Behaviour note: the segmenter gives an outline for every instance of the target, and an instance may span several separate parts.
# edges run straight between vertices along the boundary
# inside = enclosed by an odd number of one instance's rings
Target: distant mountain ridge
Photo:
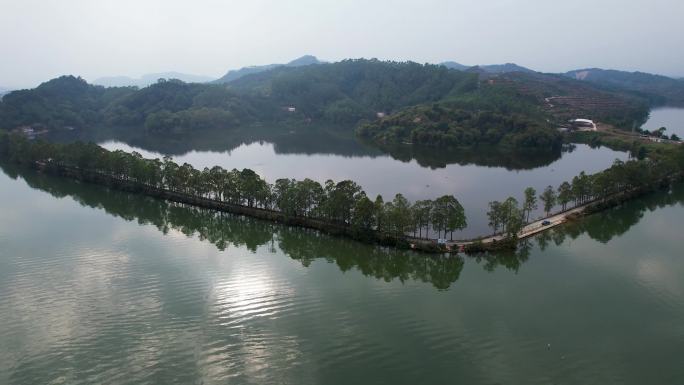
[[[579,69],[560,74],[560,75],[580,81],[589,83],[607,91],[625,91],[645,99],[653,106],[662,105],[684,106],[684,78],[679,78],[641,72],[632,72],[608,69],[594,68]],[[494,76],[513,73],[539,74],[537,71],[512,63],[489,65],[468,66],[452,61],[440,63],[450,69],[475,73],[485,76]]]
[[[133,78],[126,76],[118,76],[102,77],[94,80],[91,84],[109,87],[121,87],[134,86],[142,88],[150,85],[156,83],[158,79],[162,78],[167,79],[177,79],[187,83],[204,83],[213,80],[212,77],[174,72],[169,72],[145,74],[139,78]]]
[[[222,77],[211,82],[213,83],[220,84],[228,83],[248,75],[259,73],[274,69],[280,67],[296,67],[326,63],[321,61],[316,57],[312,55],[304,55],[285,64],[272,64],[257,66],[244,67],[237,70],[230,70]]]
[[[512,64],[468,67],[460,72],[440,65],[366,59],[351,59],[323,64],[314,56],[306,56],[291,62],[237,78],[227,86],[222,83],[185,83],[181,80],[156,81],[147,88],[93,86],[76,77],[61,77],[42,84],[35,89],[11,92],[0,101],[0,127],[9,129],[36,124],[51,128],[104,126],[115,127],[140,127],[151,133],[187,133],[206,128],[228,129],[243,126],[276,122],[307,123],[331,123],[353,127],[362,122],[384,121],[383,125],[366,130],[369,137],[379,141],[440,144],[448,142],[453,144],[483,141],[493,144],[514,133],[523,143],[543,146],[556,141],[554,124],[580,116],[627,128],[648,115],[648,109],[657,98],[672,99],[684,82],[658,75],[593,69],[579,71],[573,75],[519,71],[522,67]],[[646,98],[643,91],[635,92],[636,86],[652,85],[657,81],[664,84],[649,91],[652,98]],[[601,78],[605,82],[613,78],[613,85],[596,84]],[[544,133],[537,132],[537,128],[545,128]]]
[[[507,63],[503,64],[485,65],[479,67],[483,69],[488,73],[509,73],[514,72],[533,73],[538,72],[528,68],[518,65],[514,63]]]
[[[533,73],[538,72],[528,68],[512,63],[485,65],[468,66],[452,61],[447,61],[439,64],[451,69],[462,71],[467,71],[476,73],[497,74],[510,73],[514,72]]]
[[[464,65],[454,61],[446,61],[439,64],[450,69],[453,69],[463,71],[468,69],[472,67],[465,65]]]
[[[597,68],[587,68],[578,70],[570,71],[564,74],[565,76],[609,89],[618,89],[632,92],[648,99],[652,104],[659,105],[663,105],[667,104],[672,105],[684,106],[684,80],[664,76],[641,72],[631,72],[615,70],[609,70]]]
[[[318,64],[324,64],[325,62],[312,55],[306,55],[284,64],[272,64],[257,66],[251,66],[229,71],[222,77],[212,82],[218,84],[223,84],[232,82],[245,76],[269,71],[279,67],[297,67]],[[498,74],[514,72],[534,73],[537,72],[528,68],[511,63],[475,66],[467,66],[454,61],[446,61],[439,64],[453,70],[493,74]]]

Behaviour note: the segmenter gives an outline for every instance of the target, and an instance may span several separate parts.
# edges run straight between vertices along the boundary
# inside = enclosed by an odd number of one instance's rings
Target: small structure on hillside
[[[597,131],[597,127],[594,121],[589,119],[575,119],[570,122],[573,129],[580,131]]]
[[[377,118],[384,118],[386,115],[386,113],[384,112],[377,112],[376,115]]]
[[[24,125],[16,128],[11,131],[23,135],[29,139],[34,139],[40,135],[46,134],[49,131],[45,125],[38,123],[28,125]]]
[[[34,135],[35,134],[35,130],[30,126],[22,126],[21,128],[20,126],[20,131],[24,134],[28,136],[30,135]]]

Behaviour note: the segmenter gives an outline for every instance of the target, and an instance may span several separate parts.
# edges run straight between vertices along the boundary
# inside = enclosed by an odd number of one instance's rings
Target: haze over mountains
[[[627,90],[635,93],[650,100],[652,104],[661,105],[667,104],[671,105],[684,106],[684,80],[672,78],[665,76],[652,74],[641,72],[631,72],[593,68],[569,71],[565,75],[574,79],[584,81],[610,89],[616,89]]]
[[[271,64],[267,65],[243,67],[241,69],[229,71],[222,77],[212,82],[218,84],[231,82],[247,75],[258,73],[280,67],[295,67],[318,64],[325,63],[314,56],[310,55],[304,55],[285,64]]]
[[[604,90],[591,83],[570,78],[566,76],[522,71],[484,76],[483,69],[456,71],[441,65],[360,59],[321,64],[319,60],[311,57],[231,80],[229,84],[191,83],[170,79],[156,82],[146,88],[93,86],[74,76],[64,76],[44,83],[35,89],[13,92],[5,96],[0,104],[0,124],[9,130],[26,125],[35,125],[53,129],[97,127],[136,127],[151,133],[189,133],[201,129],[229,129],[254,124],[289,122],[295,125],[317,122],[355,128],[361,122],[382,118],[393,125],[373,127],[365,131],[373,140],[389,143],[410,142],[437,145],[445,143],[507,142],[514,146],[552,147],[559,142],[552,122],[563,122],[572,117],[589,116],[616,126],[625,126],[648,115],[648,102],[629,93]],[[554,97],[553,106],[547,100]]]
[[[487,143],[491,144],[504,143],[512,147],[556,148],[560,143],[555,126],[577,117],[587,117],[627,130],[647,118],[650,107],[665,105],[684,105],[684,81],[657,75],[597,69],[579,70],[561,74],[544,74],[513,64],[468,67],[463,70],[450,69],[443,65],[361,59],[350,59],[326,64],[312,56],[305,56],[289,63],[246,68],[228,72],[223,78],[209,82],[196,82],[194,78],[178,79],[178,73],[165,73],[146,76],[140,79],[151,83],[146,87],[106,87],[90,85],[81,78],[66,75],[46,82],[34,89],[11,92],[0,101],[0,128],[13,129],[28,125],[52,129],[98,127],[137,127],[151,133],[187,133],[210,128],[226,129],[277,122],[296,124],[322,123],[362,129],[360,133],[377,143],[415,143],[431,145]]]
[[[533,73],[537,71],[518,65],[514,63],[497,64],[489,65],[481,65],[469,66],[465,65],[452,61],[441,62],[440,64],[448,68],[458,70],[494,74],[508,73],[515,72]]]
[[[684,79],[651,74],[640,72],[632,72],[594,68],[571,70],[561,75],[609,89],[628,90],[648,99],[654,104],[667,104],[684,105]],[[305,55],[283,64],[276,63],[272,64],[250,66],[228,71],[225,75],[217,79],[209,76],[194,75],[177,72],[168,72],[147,74],[137,78],[122,76],[101,77],[91,83],[108,87],[134,86],[143,88],[155,83],[160,79],[177,79],[187,83],[204,83],[225,84],[233,82],[246,76],[273,70],[281,67],[286,68],[300,67],[328,63],[312,55]],[[532,69],[513,63],[482,65],[466,65],[453,61],[446,61],[438,64],[454,70],[477,73],[483,75],[498,75],[518,72],[522,73],[533,74],[538,72]],[[7,93],[11,90],[0,87],[0,95]]]
[[[144,75],[139,78],[133,78],[126,76],[113,76],[103,77],[93,80],[92,84],[108,87],[116,87],[135,86],[141,88],[146,87],[157,82],[159,78],[170,79],[177,79],[189,83],[205,83],[209,82],[219,84],[229,83],[245,76],[259,73],[275,69],[281,67],[297,67],[327,63],[312,55],[305,55],[283,64],[278,63],[262,65],[249,66],[234,70],[230,70],[223,76],[217,79],[207,76],[194,75],[177,72],[169,72],[148,74]],[[516,72],[533,73],[537,71],[512,63],[470,66],[461,64],[454,61],[447,61],[440,64],[450,69],[480,73],[497,74]]]
[[[159,78],[170,79],[176,79],[181,80],[187,83],[202,83],[212,81],[212,77],[188,74],[177,72],[165,72],[161,73],[146,74],[138,78],[133,78],[126,76],[115,76],[103,77],[93,80],[92,84],[108,87],[119,87],[134,86],[142,88],[157,82]]]
[[[311,55],[306,55],[285,64],[275,64],[245,67],[237,70],[231,70],[225,75],[219,79],[215,80],[214,83],[228,83],[245,76],[270,70],[280,67],[296,67],[309,65],[327,63]],[[537,71],[512,63],[486,65],[470,66],[464,65],[454,61],[447,61],[439,64],[451,69],[481,73],[498,74],[516,72],[533,73]]]
[[[642,72],[633,72],[593,68],[569,71],[562,75],[611,90],[621,90],[633,92],[649,100],[654,105],[670,104],[675,105],[684,105],[684,78],[673,78],[661,75],[650,74]],[[245,67],[238,70],[232,70],[212,83],[224,84],[235,81],[243,77],[275,69],[279,67],[297,67],[309,65],[327,63],[311,55],[306,55],[285,64],[275,64]],[[450,69],[476,73],[483,75],[497,75],[513,73],[518,73],[534,74],[539,72],[532,69],[512,63],[468,66],[454,61],[446,61],[439,64]]]

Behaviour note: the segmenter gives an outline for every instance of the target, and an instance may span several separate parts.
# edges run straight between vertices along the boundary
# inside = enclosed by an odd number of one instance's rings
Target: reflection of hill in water
[[[489,167],[504,167],[510,170],[522,170],[543,167],[560,158],[562,152],[522,152],[506,151],[488,146],[482,146],[475,148],[456,148],[444,150],[406,145],[391,146],[379,148],[357,140],[351,128],[306,126],[302,127],[281,127],[276,129],[264,126],[256,126],[223,131],[219,130],[203,131],[198,135],[173,135],[157,136],[144,134],[144,129],[99,129],[95,132],[52,134],[51,139],[59,141],[71,141],[76,140],[100,142],[115,140],[146,150],[174,156],[184,155],[192,151],[202,151],[221,152],[230,151],[242,145],[258,142],[273,143],[276,154],[325,154],[349,157],[379,157],[388,155],[397,160],[404,162],[409,162],[415,159],[422,167],[443,168],[451,164],[484,166]]]
[[[555,152],[528,152],[507,151],[489,146],[480,146],[472,148],[457,148],[446,151],[437,151],[433,148],[406,145],[383,148],[387,153],[395,159],[407,162],[415,159],[422,167],[437,168],[443,168],[450,164],[471,165],[490,167],[503,167],[509,170],[528,170],[547,166],[561,157],[561,151]],[[567,147],[564,151],[572,151],[573,147]]]

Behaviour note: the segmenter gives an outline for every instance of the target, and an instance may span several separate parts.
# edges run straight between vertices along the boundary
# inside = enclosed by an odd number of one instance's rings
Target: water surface
[[[570,180],[581,172],[594,173],[609,167],[616,159],[627,160],[627,154],[604,148],[593,149],[586,145],[575,145],[572,151],[564,152],[561,157],[544,166],[527,169],[510,169],[503,166],[486,166],[469,163],[462,164],[456,163],[446,164],[442,167],[424,167],[417,159],[399,160],[389,155],[360,155],[348,156],[331,153],[278,153],[274,144],[265,141],[241,145],[232,150],[223,152],[211,151],[191,151],[173,158],[180,164],[187,162],[199,169],[219,165],[227,169],[251,168],[272,184],[277,178],[313,179],[323,183],[328,179],[338,181],[349,179],[360,184],[372,200],[378,193],[386,200],[390,200],[399,192],[409,200],[432,199],[447,194],[456,196],[465,208],[469,227],[454,237],[469,237],[489,234],[485,211],[489,202],[496,200],[503,201],[510,195],[522,201],[523,192],[526,187],[533,187],[540,193],[548,184],[556,187],[566,180]],[[163,157],[160,153],[152,152],[117,141],[108,141],[100,144],[105,148],[113,150],[137,151],[148,158]],[[542,212],[538,210],[533,216],[540,216]],[[492,157],[500,155],[491,153]]]
[[[664,132],[669,136],[675,134],[684,139],[684,108],[672,107],[664,107],[652,109],[648,121],[641,128],[650,131],[658,130],[661,127],[665,127],[668,129]]]
[[[454,233],[455,239],[490,234],[486,212],[488,203],[495,200],[503,201],[511,195],[522,202],[524,189],[534,187],[539,193],[549,185],[556,187],[584,171],[591,174],[609,167],[616,159],[627,160],[628,154],[604,148],[592,148],[586,145],[569,145],[555,152],[509,151],[500,148],[483,146],[468,148],[440,149],[400,145],[380,149],[358,139],[350,127],[292,126],[283,125],[278,127],[262,126],[223,130],[209,130],[186,135],[147,135],[143,128],[112,129],[100,128],[91,132],[68,132],[52,136],[50,140],[63,141],[83,140],[96,142],[111,150],[136,151],[149,158],[172,156],[177,163],[188,163],[199,169],[218,165],[228,169],[251,168],[272,184],[277,178],[314,179],[323,184],[328,178],[337,181],[348,179],[357,182],[373,200],[379,193],[387,202],[399,192],[410,200],[431,199],[447,194],[456,196],[465,208],[469,226],[462,232]],[[531,219],[542,215],[542,209],[532,213]]]
[[[684,225],[684,185],[680,185],[672,192],[655,194],[529,242],[517,254],[442,258],[379,248],[303,230],[180,206],[3,166],[0,185],[0,384],[263,384],[267,383],[326,384],[372,383],[421,384],[467,383],[672,384],[684,382],[681,354],[684,349],[684,266],[680,228]]]

